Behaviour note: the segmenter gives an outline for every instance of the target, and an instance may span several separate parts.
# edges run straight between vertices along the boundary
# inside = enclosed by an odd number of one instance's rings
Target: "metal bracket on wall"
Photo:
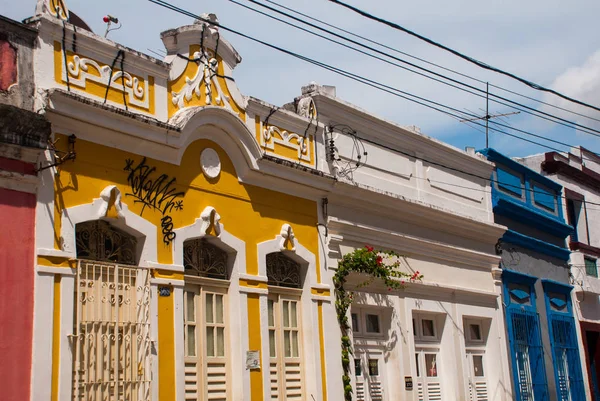
[[[37,172],[42,171],[46,169],[58,166],[69,160],[75,160],[76,156],[75,148],[76,136],[71,134],[68,138],[68,151],[66,152],[56,149],[56,144],[58,140],[54,142],[49,142],[49,148],[53,153],[53,157],[55,161],[49,165],[41,166],[35,171]]]

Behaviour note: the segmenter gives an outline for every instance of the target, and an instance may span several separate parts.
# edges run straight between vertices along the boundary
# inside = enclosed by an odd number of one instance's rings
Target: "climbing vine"
[[[423,277],[418,270],[413,275],[398,270],[402,256],[392,251],[377,250],[370,246],[366,246],[344,255],[338,264],[338,268],[333,278],[335,289],[337,318],[341,332],[341,351],[343,371],[342,379],[344,388],[344,397],[345,401],[351,401],[353,392],[351,382],[350,357],[353,353],[351,341],[349,334],[351,329],[347,313],[353,299],[353,293],[344,288],[348,275],[353,272],[366,274],[371,276],[357,287],[363,287],[380,278],[387,287],[389,291],[403,287],[407,281],[421,280]]]

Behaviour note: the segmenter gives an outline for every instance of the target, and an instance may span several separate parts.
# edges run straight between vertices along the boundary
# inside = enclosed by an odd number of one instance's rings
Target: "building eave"
[[[311,95],[317,106],[317,110],[321,120],[325,119],[349,125],[360,134],[364,135],[373,140],[379,141],[387,145],[395,146],[402,150],[443,165],[481,176],[486,177],[491,175],[494,165],[483,157],[469,154],[448,144],[395,123],[381,118],[360,108],[342,100],[319,93]]]

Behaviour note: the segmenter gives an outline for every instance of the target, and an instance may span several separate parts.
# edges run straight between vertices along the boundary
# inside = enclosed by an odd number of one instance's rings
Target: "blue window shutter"
[[[507,192],[519,198],[522,198],[522,191],[523,193],[522,184],[522,177],[519,175],[510,172],[499,167],[498,167],[496,171],[497,175],[498,187]]]

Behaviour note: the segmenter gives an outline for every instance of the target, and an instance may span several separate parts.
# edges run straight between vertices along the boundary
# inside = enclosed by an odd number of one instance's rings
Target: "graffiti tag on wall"
[[[127,180],[131,188],[131,192],[125,194],[134,198],[134,203],[142,203],[141,216],[147,207],[151,209],[156,210],[162,214],[161,225],[164,243],[167,245],[174,240],[176,235],[173,231],[174,228],[170,214],[173,210],[178,211],[183,210],[183,200],[177,198],[184,197],[184,192],[180,191],[178,192],[175,186],[176,179],[165,174],[160,175],[156,174],[156,168],[146,164],[146,158],[144,158],[136,166],[133,160],[127,158],[124,170],[129,172]]]

